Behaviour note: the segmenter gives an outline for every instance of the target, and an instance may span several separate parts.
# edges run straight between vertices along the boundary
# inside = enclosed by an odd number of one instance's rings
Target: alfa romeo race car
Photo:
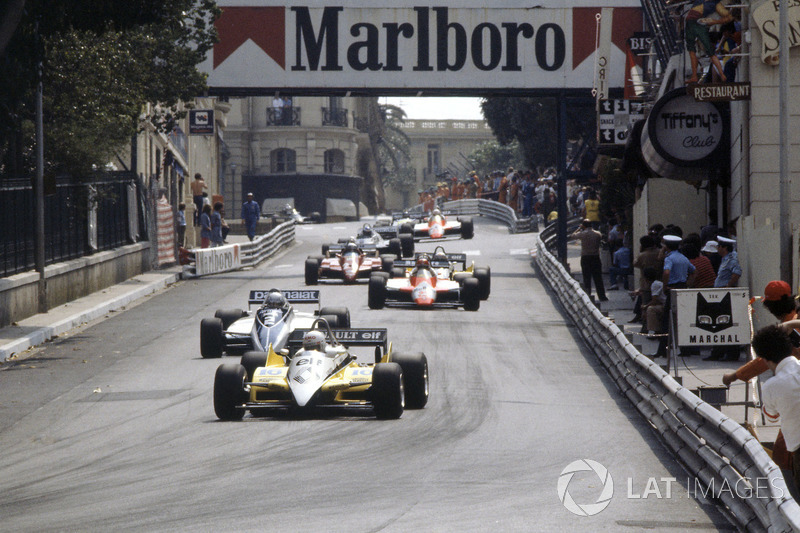
[[[368,280],[371,273],[384,271],[388,273],[392,269],[395,255],[378,255],[377,250],[365,251],[360,249],[353,240],[345,244],[329,245],[327,257],[315,256],[309,256],[305,263],[305,285],[315,285],[321,280],[340,280],[346,283],[355,283],[361,279]]]
[[[331,408],[369,410],[380,419],[395,419],[401,416],[405,408],[420,409],[426,405],[428,398],[428,368],[426,356],[422,353],[404,355],[393,351],[385,329],[366,329],[332,330],[325,319],[320,318],[314,321],[310,330],[295,330],[290,337],[287,348],[278,352],[270,348],[268,352],[245,352],[240,364],[223,364],[216,371],[214,386],[214,409],[218,418],[225,420],[241,420],[248,409],[254,415],[269,414],[270,410],[301,411]],[[356,346],[374,346],[374,362],[360,362],[350,349]]]
[[[491,286],[491,269],[487,267],[475,267],[474,261],[467,266],[467,255],[462,253],[446,253],[442,246],[437,246],[434,251],[429,257],[430,268],[434,270],[438,279],[448,279],[463,284],[464,280],[474,277],[479,281],[480,300],[487,300],[490,294]],[[390,278],[400,278],[408,276],[422,256],[427,254],[418,252],[413,260],[394,260]]]
[[[378,228],[374,228],[369,224],[365,224],[358,233],[356,237],[339,239],[338,245],[346,244],[349,240],[354,239],[357,246],[364,251],[370,251],[374,250],[381,254],[392,254],[399,258],[406,256],[412,256],[414,252],[414,238],[409,234],[398,233],[397,229],[389,227]],[[327,255],[331,247],[336,245],[324,244],[322,247],[322,255]]]
[[[471,217],[458,218],[454,221],[445,217],[438,208],[432,211],[431,215],[422,221],[411,225],[407,223],[400,226],[400,232],[404,231],[410,228],[415,241],[426,240],[432,240],[446,238],[455,238],[472,239],[474,235],[474,225]]]
[[[462,307],[468,311],[476,311],[480,308],[481,286],[479,279],[473,276],[466,276],[455,279],[440,277],[432,267],[427,254],[421,254],[411,271],[403,270],[402,276],[392,277],[385,273],[375,273],[371,275],[368,288],[368,304],[371,309],[380,309],[387,305],[423,308],[442,307]],[[393,269],[393,274],[400,274],[398,270]]]
[[[346,307],[327,307],[319,308],[320,296],[320,290],[250,290],[248,301],[248,310],[236,309],[217,310],[214,318],[202,319],[200,327],[201,354],[203,358],[219,358],[223,353],[240,354],[248,350],[267,351],[271,345],[275,350],[283,349],[291,332],[297,328],[309,328],[317,318],[323,317],[333,326],[339,328],[350,328],[350,313]],[[316,303],[319,309],[313,312],[296,311],[293,304]],[[259,305],[258,310],[250,311],[253,305]]]

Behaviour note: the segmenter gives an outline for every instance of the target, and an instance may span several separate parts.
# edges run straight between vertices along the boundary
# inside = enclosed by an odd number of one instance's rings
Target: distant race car
[[[346,283],[355,283],[360,279],[368,280],[371,273],[376,272],[390,272],[394,263],[394,255],[383,255],[379,256],[377,251],[374,247],[367,251],[360,249],[353,240],[345,244],[329,245],[326,256],[309,256],[305,263],[305,285],[315,285],[321,280],[340,280]]]
[[[375,273],[371,275],[368,288],[368,304],[371,309],[380,309],[387,305],[423,308],[442,307],[462,307],[469,312],[479,310],[482,293],[481,281],[473,276],[465,276],[454,279],[437,274],[427,254],[421,254],[416,260],[412,269],[408,270],[401,267],[394,267],[392,274],[399,277],[393,277],[385,273]],[[488,276],[485,287],[488,296]],[[442,263],[441,268],[446,268]]]
[[[474,225],[471,217],[458,218],[454,221],[447,218],[438,208],[433,210],[430,216],[417,223],[412,224],[408,222],[401,223],[399,231],[404,232],[411,229],[413,237],[415,241],[424,240],[433,240],[453,237],[454,238],[472,239],[474,235]]]
[[[201,354],[203,358],[213,358],[222,357],[223,353],[240,354],[251,349],[266,353],[271,345],[276,350],[283,349],[291,332],[297,328],[309,328],[317,318],[323,317],[335,328],[350,328],[350,313],[346,307],[324,307],[313,312],[297,312],[292,304],[304,303],[320,304],[319,290],[285,290],[272,289],[250,291],[247,311],[240,309],[217,310],[214,318],[202,319],[200,327]],[[253,305],[260,306],[256,311],[250,311]]]
[[[302,215],[290,204],[285,204],[281,210],[274,215],[276,220],[281,220],[285,221],[292,220],[296,224],[302,224],[317,223],[321,222],[321,216],[319,212],[313,212],[307,217]]]
[[[388,227],[374,228],[369,224],[365,224],[355,237],[339,239],[337,244],[342,245],[347,243],[350,239],[354,239],[358,247],[365,251],[375,250],[380,254],[392,254],[399,258],[406,256],[412,256],[414,253],[414,240],[411,234],[403,234],[398,232],[396,228]],[[327,254],[332,245],[325,243],[322,247],[322,256]]]
[[[387,340],[387,331],[383,329],[366,329],[332,330],[326,320],[321,318],[314,321],[310,329],[293,331],[286,349],[277,352],[271,348],[268,352],[246,352],[239,364],[223,364],[216,371],[214,386],[214,409],[218,418],[225,420],[241,420],[248,409],[253,415],[264,415],[272,410],[291,411],[307,411],[313,409],[331,409],[364,410],[381,419],[395,419],[401,416],[405,408],[420,409],[426,405],[429,395],[427,358],[423,353],[403,355],[393,351]],[[360,362],[350,349],[355,346],[374,346],[374,362]]]
[[[442,246],[437,246],[433,253],[429,255],[430,266],[436,273],[437,278],[453,280],[461,284],[467,279],[473,277],[479,280],[480,300],[487,300],[491,290],[491,269],[487,267],[475,267],[473,260],[467,267],[467,255],[462,253],[446,253]],[[397,260],[393,262],[393,267],[390,272],[392,278],[407,277],[421,256],[426,254],[418,252],[413,260]]]

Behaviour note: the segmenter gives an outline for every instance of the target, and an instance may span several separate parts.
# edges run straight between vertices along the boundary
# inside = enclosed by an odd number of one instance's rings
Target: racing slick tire
[[[351,327],[351,322],[349,309],[346,307],[324,307],[319,311],[319,315],[322,319],[326,316],[332,316],[336,317],[336,325],[331,324],[331,327],[343,328],[348,329]]]
[[[218,309],[215,313],[214,317],[222,320],[223,330],[227,330],[235,321],[247,315],[243,310],[239,309]]]
[[[412,233],[408,232],[409,233],[401,233],[399,237],[401,244],[402,256],[407,257],[413,257],[414,253],[414,241]]]
[[[244,410],[235,408],[246,402],[244,384],[247,377],[247,371],[242,365],[236,364],[224,364],[219,366],[215,374],[214,391],[214,410],[219,419],[224,420],[241,420],[244,414]]]
[[[464,281],[473,277],[469,272],[458,272],[453,275],[453,280],[459,284],[459,286],[463,287]]]
[[[464,281],[462,292],[464,309],[468,311],[477,311],[480,306],[480,288],[479,281],[473,277]]]
[[[403,278],[406,276],[406,272],[405,268],[400,267],[396,267],[391,269],[391,278]]]
[[[201,356],[204,358],[218,358],[222,356],[225,347],[225,343],[223,323],[221,318],[210,318],[202,319],[200,327],[201,329],[200,334]]]
[[[410,224],[406,223],[400,226],[399,231],[400,234],[411,234],[413,240],[414,227]]]
[[[471,217],[467,217],[460,220],[461,224],[461,235],[462,239],[472,239],[474,235],[474,228],[473,221]]]
[[[322,255],[327,257],[329,252],[329,244],[323,244],[321,248],[322,254]]]
[[[399,259],[401,259],[403,255],[403,251],[401,242],[399,238],[393,238],[389,240],[388,253],[394,255]]]
[[[489,268],[475,268],[473,272],[473,276],[479,281],[480,293],[480,300],[487,300],[490,294],[491,284],[491,274]]]
[[[386,294],[386,283],[387,279],[383,276],[379,275],[376,273],[369,278],[368,295],[368,305],[370,309],[381,309],[385,306]]]
[[[380,255],[382,270],[384,272],[391,272],[393,268],[394,264],[395,256],[387,254]]]
[[[323,220],[322,219],[320,212],[315,211],[310,213],[308,218],[310,222],[315,223],[319,223]]]
[[[376,417],[380,419],[397,419],[401,417],[404,409],[404,390],[402,369],[398,363],[388,362],[390,363],[377,363],[374,367],[372,375],[371,397]]]
[[[423,409],[427,403],[429,395],[429,387],[428,366],[427,359],[424,353],[407,354],[394,353],[391,360],[400,365],[403,374],[406,409]]]
[[[241,365],[245,368],[248,381],[252,381],[254,373],[258,368],[267,366],[266,365],[268,355],[267,352],[255,351],[246,351],[241,359]]]
[[[319,272],[320,260],[314,257],[310,257],[306,259],[305,266],[305,281],[306,285],[317,285],[319,277]]]

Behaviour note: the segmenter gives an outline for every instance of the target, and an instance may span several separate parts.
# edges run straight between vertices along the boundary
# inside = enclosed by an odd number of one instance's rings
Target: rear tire
[[[219,366],[215,374],[214,391],[214,409],[217,416],[222,420],[241,420],[244,415],[244,410],[235,408],[247,402],[246,394],[244,388],[244,383],[247,376],[247,372],[243,366],[238,364],[224,364]]]
[[[380,256],[382,267],[382,272],[391,272],[394,264],[394,255],[384,254]]]
[[[370,277],[368,289],[368,305],[370,309],[381,309],[385,306],[386,290],[386,279],[385,277],[374,274]]]
[[[391,269],[391,277],[394,278],[404,278],[406,275],[406,269],[401,267],[396,267]]]
[[[402,224],[399,229],[399,234],[409,234],[413,237],[414,228],[411,224],[405,223],[407,224]]]
[[[305,266],[305,281],[306,285],[316,285],[318,282],[320,261],[316,258],[311,257],[306,259]]]
[[[245,368],[247,380],[251,382],[253,380],[254,372],[261,367],[265,367],[268,355],[266,352],[256,351],[246,351],[241,359],[241,365]]]
[[[218,309],[215,313],[215,318],[218,318],[222,320],[223,330],[227,330],[235,321],[247,315],[247,313],[240,309]]]
[[[491,284],[491,276],[489,268],[475,268],[473,273],[474,277],[478,280],[480,289],[480,300],[487,300],[490,294]]]
[[[459,286],[463,287],[464,281],[473,277],[470,273],[466,272],[459,272],[454,274],[453,279],[453,280],[459,284]]]
[[[204,358],[218,358],[222,356],[225,345],[224,330],[222,320],[216,317],[214,318],[201,319],[200,332],[201,356]]]
[[[327,257],[329,252],[329,245],[327,244],[323,244],[321,248],[322,254],[322,255]]]
[[[389,240],[388,253],[394,255],[397,259],[401,259],[403,254],[401,242],[399,238],[393,238]]]
[[[392,354],[392,361],[400,365],[402,371],[404,383],[406,408],[411,409],[423,409],[427,403],[429,395],[429,388],[428,365],[426,355],[422,352],[411,354]]]
[[[461,235],[463,239],[472,239],[474,235],[474,227],[472,217],[468,217],[461,220]]]
[[[469,278],[464,281],[462,292],[464,305],[464,309],[468,311],[477,311],[480,306],[480,290],[479,281],[474,278]]]
[[[402,251],[402,255],[405,257],[413,257],[414,253],[414,242],[413,235],[409,232],[400,234],[401,247]]]
[[[349,329],[351,325],[350,313],[348,307],[325,307],[320,310],[319,314],[322,318],[325,315],[336,316],[337,325],[334,327],[341,328],[345,328]]]
[[[404,409],[404,391],[402,370],[399,364],[390,362],[388,363],[377,363],[373,369],[372,378],[371,395],[375,414],[378,419],[397,419],[401,417]]]

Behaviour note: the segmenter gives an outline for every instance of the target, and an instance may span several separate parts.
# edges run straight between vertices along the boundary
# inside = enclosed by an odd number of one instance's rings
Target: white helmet
[[[441,216],[441,212],[438,208],[434,208],[432,212],[432,216]]]
[[[324,352],[326,347],[325,334],[318,330],[313,330],[306,332],[303,338],[303,348],[306,350],[314,350]]]

